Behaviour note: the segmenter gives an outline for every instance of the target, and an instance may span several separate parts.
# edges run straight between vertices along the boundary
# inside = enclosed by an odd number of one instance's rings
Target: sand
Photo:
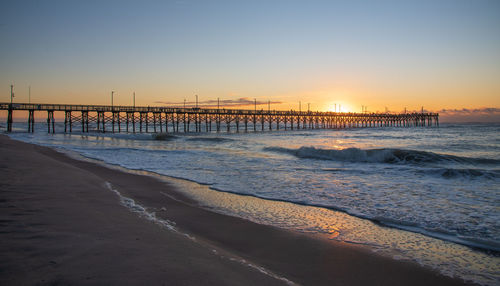
[[[0,285],[284,285],[292,283],[303,285],[466,285],[463,281],[447,277],[413,263],[399,261],[374,254],[367,249],[259,224],[205,210],[175,190],[172,186],[153,177],[131,174],[88,162],[73,159],[51,149],[11,140],[6,135],[0,135],[0,278]],[[154,222],[122,205],[117,194],[111,191],[108,185],[142,206],[149,212],[155,212],[158,218],[175,222],[175,232]]]

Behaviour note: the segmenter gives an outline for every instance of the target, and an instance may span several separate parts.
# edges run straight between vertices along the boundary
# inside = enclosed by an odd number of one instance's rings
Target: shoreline
[[[498,276],[494,274],[498,253],[492,250],[486,250],[469,246],[416,231],[412,231],[394,226],[388,226],[378,221],[352,215],[347,212],[332,208],[292,202],[284,200],[269,199],[249,194],[242,194],[232,191],[219,190],[208,184],[199,183],[193,180],[175,177],[143,169],[129,169],[118,164],[114,164],[98,159],[85,156],[77,152],[65,148],[55,149],[72,158],[85,161],[127,173],[146,176],[174,185],[174,190],[192,199],[195,205],[212,212],[240,218],[256,223],[305,234],[328,241],[333,241],[366,250],[370,253],[390,258],[399,261],[408,261],[441,274],[448,277],[453,277],[481,285],[495,285]],[[451,256],[458,257],[466,257],[471,264],[467,265],[463,263],[459,266],[456,259],[449,260]],[[297,222],[299,216],[307,219]],[[428,247],[419,247],[424,244]],[[395,248],[394,243],[399,243]],[[484,272],[478,271],[483,268]]]
[[[141,174],[153,177],[168,183],[172,180],[186,181],[197,185],[206,186],[211,190],[218,192],[226,193],[238,196],[261,199],[262,200],[277,202],[284,202],[307,207],[322,208],[336,212],[339,212],[358,219],[367,220],[379,226],[400,230],[423,235],[427,237],[452,243],[469,248],[476,251],[489,255],[500,256],[500,246],[485,242],[481,242],[477,240],[462,238],[444,233],[428,230],[422,227],[411,224],[402,224],[399,222],[395,223],[392,221],[349,212],[347,209],[328,205],[314,204],[297,201],[291,201],[284,199],[260,196],[255,194],[240,193],[236,191],[219,189],[213,187],[209,184],[201,183],[191,179],[167,175],[143,169],[128,169],[125,167],[106,162],[102,160],[84,156],[68,149],[62,149],[59,151],[73,159],[87,161],[92,163],[99,164],[104,167],[112,168],[123,172]],[[182,136],[198,136],[189,133]],[[176,135],[163,134],[176,137]]]
[[[66,221],[64,217],[54,217],[43,210],[48,207],[71,217],[80,212],[85,213],[92,203],[99,204],[98,213],[113,221],[118,217],[128,228],[120,229],[115,224],[103,221],[102,225],[114,231],[107,233],[110,244],[116,240],[120,241],[127,231],[147,228],[148,238],[157,243],[147,247],[137,240],[127,241],[127,248],[138,252],[150,249],[149,257],[133,256],[129,263],[118,265],[120,270],[135,270],[136,276],[124,280],[115,272],[107,277],[102,273],[97,283],[124,284],[145,283],[141,280],[147,271],[153,285],[162,281],[182,285],[193,285],[195,277],[205,279],[206,284],[248,284],[279,285],[286,282],[264,274],[259,270],[228,259],[221,263],[221,256],[213,253],[214,249],[231,257],[237,257],[295,283],[307,285],[365,285],[369,284],[392,285],[470,285],[458,279],[450,278],[411,262],[399,261],[371,253],[366,249],[333,241],[326,241],[307,235],[251,222],[246,220],[209,211],[198,206],[170,185],[153,177],[125,173],[92,163],[73,159],[50,148],[19,142],[0,135],[3,189],[26,190],[26,183],[31,187],[23,193],[29,198],[36,197],[36,192],[41,190],[50,194],[49,198],[32,201],[14,197],[8,192],[2,192],[2,217],[9,217],[2,221],[2,251],[8,253],[0,273],[1,284],[36,284],[39,275],[51,277],[54,282],[58,277],[73,284],[85,283],[75,278],[92,271],[97,272],[108,262],[120,261],[123,256],[122,249],[113,249],[112,253],[98,255],[89,260],[88,253],[69,248],[63,252],[47,249],[46,245],[63,244],[69,241],[76,248],[90,244],[65,237],[44,236],[45,227],[59,227],[71,224],[71,233],[96,241],[103,233],[82,218],[74,224]],[[174,222],[179,230],[196,238],[196,243],[184,236],[179,236],[168,230],[159,228],[121,206],[115,194],[105,188],[102,182],[108,182],[122,195],[153,211],[159,218]],[[11,210],[4,208],[5,201],[25,205],[28,211],[35,203],[39,221],[32,222],[29,214],[13,216]],[[173,249],[179,252],[175,260],[178,265],[172,265],[172,261],[165,262],[172,276],[161,276],[155,267],[159,267],[157,260],[168,260]],[[68,184],[73,188],[65,191],[47,188],[52,184],[35,183],[33,179],[42,179],[48,182]],[[31,224],[37,234],[33,234],[28,238],[17,235],[23,229],[21,225]],[[69,210],[65,205],[82,196],[86,197],[86,201]],[[21,270],[31,266],[41,272],[21,276]],[[41,164],[44,174],[35,173],[29,164]],[[25,251],[8,251],[8,246],[22,244]],[[73,258],[67,266],[56,261],[69,255]],[[200,263],[194,265],[182,260],[185,255]],[[170,241],[184,248],[165,246],[163,239]],[[39,259],[56,256],[48,261],[48,265],[41,265]],[[151,263],[146,265],[135,263],[145,259]],[[31,256],[33,251],[40,254],[35,261]],[[60,267],[62,271],[47,271]],[[75,270],[75,265],[85,266]],[[196,276],[190,273],[196,269]],[[50,218],[48,223],[43,218]]]

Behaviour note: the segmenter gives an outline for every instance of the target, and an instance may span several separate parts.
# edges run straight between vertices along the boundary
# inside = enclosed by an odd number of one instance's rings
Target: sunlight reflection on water
[[[254,222],[293,230],[305,233],[320,234],[329,239],[368,246],[375,252],[398,259],[411,260],[416,261],[422,265],[433,268],[446,275],[486,284],[495,284],[499,276],[500,257],[489,255],[485,253],[472,250],[468,247],[416,233],[378,225],[369,220],[357,218],[342,212],[324,208],[300,205],[286,202],[268,200],[213,190],[206,186],[183,180],[168,177],[167,181],[174,184],[180,191],[199,202],[202,206],[217,212],[247,219]]]

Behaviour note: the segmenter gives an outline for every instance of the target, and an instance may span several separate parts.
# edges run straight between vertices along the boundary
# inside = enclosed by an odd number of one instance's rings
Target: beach
[[[0,249],[2,253],[0,285],[198,285],[288,285],[465,285],[464,281],[447,277],[408,261],[400,261],[374,254],[366,248],[315,237],[212,212],[199,207],[198,203],[177,192],[174,187],[152,177],[130,174],[92,163],[73,159],[52,149],[12,140],[2,134],[0,138],[1,174],[1,220]],[[123,205],[123,197],[133,200],[135,207],[142,206],[150,213],[156,213],[157,222]],[[161,225],[157,221],[170,223]]]

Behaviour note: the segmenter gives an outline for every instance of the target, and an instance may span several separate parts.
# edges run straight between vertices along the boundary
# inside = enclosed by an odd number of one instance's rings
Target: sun
[[[328,106],[327,111],[331,112],[346,113],[354,112],[354,110],[349,103],[341,101],[333,103],[330,103]]]

